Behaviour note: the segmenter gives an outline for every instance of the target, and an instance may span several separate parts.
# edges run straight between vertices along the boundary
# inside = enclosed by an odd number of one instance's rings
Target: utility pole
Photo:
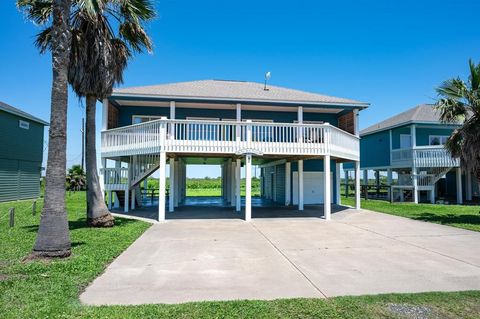
[[[81,133],[82,139],[81,160],[81,166],[82,172],[84,169],[84,157],[85,151],[84,153],[85,141],[85,129],[84,118],[82,117]]]

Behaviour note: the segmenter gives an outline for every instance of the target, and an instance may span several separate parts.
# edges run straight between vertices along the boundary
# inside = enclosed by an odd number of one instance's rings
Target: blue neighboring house
[[[392,186],[390,196],[393,201],[399,201],[410,200],[416,203],[420,201],[427,202],[455,201],[461,204],[464,198],[469,201],[479,196],[478,184],[472,175],[467,173],[460,167],[458,159],[452,159],[444,147],[445,142],[452,132],[459,125],[441,123],[438,112],[430,104],[420,105],[366,128],[360,132],[361,140],[360,154],[364,185],[368,183],[369,171],[376,171],[377,183],[382,172],[387,174],[387,184]],[[344,169],[348,170],[352,168],[345,165]]]
[[[186,195],[186,166],[192,164],[216,164],[222,167],[222,196],[214,200],[208,198],[208,205],[228,207],[239,212],[244,210],[245,219],[250,221],[253,205],[296,205],[302,211],[307,204],[323,204],[323,214],[326,219],[330,218],[330,203],[339,204],[340,164],[344,162],[355,162],[358,169],[360,156],[358,132],[359,111],[367,107],[367,103],[259,83],[222,80],[205,80],[117,89],[103,103],[102,153],[105,190],[111,194],[109,206],[120,207],[127,211],[142,203],[139,187],[155,171],[159,172],[158,214],[154,217],[160,221],[165,220],[165,209],[172,213],[180,206],[187,206],[192,203]],[[252,202],[251,189],[252,165],[261,166],[261,198]],[[246,176],[245,196],[240,195],[241,176]],[[168,161],[169,175],[168,200],[166,196],[166,167]],[[359,207],[360,177],[357,178],[357,207]]]

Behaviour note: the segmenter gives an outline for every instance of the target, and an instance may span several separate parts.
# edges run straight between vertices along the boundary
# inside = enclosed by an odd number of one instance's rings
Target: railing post
[[[252,122],[251,120],[247,120],[247,137],[246,135],[247,142],[247,148],[251,148],[253,146],[251,145],[252,139]]]
[[[159,141],[160,151],[165,151],[166,143],[166,124],[167,118],[165,117],[161,117],[161,121],[162,120],[159,127]]]

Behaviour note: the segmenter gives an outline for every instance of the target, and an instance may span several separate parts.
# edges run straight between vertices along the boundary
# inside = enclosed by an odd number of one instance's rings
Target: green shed
[[[44,128],[48,123],[16,108],[0,101],[0,202],[7,201],[35,198],[39,196],[44,142]]]

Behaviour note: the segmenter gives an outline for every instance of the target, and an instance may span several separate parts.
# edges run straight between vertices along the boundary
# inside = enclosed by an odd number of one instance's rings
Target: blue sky
[[[123,86],[132,86],[201,79],[233,79],[262,82],[265,71],[272,71],[271,84],[370,102],[372,107],[360,114],[362,128],[421,103],[432,102],[435,97],[434,88],[447,78],[467,75],[467,60],[471,58],[480,62],[480,34],[478,30],[478,16],[480,1],[300,1],[166,1],[155,1],[159,17],[147,27],[155,44],[154,54],[139,55],[130,63]],[[0,100],[22,109],[44,119],[49,120],[51,74],[50,55],[41,56],[33,45],[34,35],[40,30],[26,20],[14,5],[14,1],[0,1],[2,44],[0,52],[1,69],[0,86]],[[69,102],[68,143],[68,166],[80,161],[80,122],[84,110],[78,99],[71,93]],[[191,176],[205,175],[204,171],[192,170]],[[211,168],[209,175],[215,175],[217,170]]]

